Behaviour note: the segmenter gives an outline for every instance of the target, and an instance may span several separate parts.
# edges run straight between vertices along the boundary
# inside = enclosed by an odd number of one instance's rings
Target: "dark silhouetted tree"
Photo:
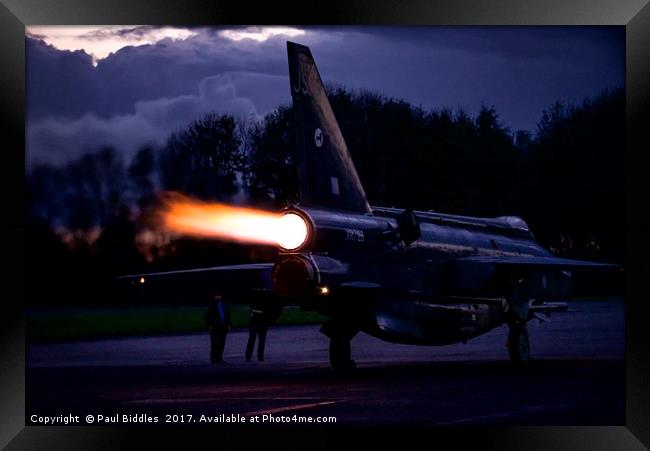
[[[523,172],[523,181],[519,203],[523,213],[538,232],[538,237],[548,244],[559,241],[560,235],[564,235],[574,243],[572,254],[576,257],[585,252],[593,254],[594,245],[589,243],[595,241],[601,257],[619,260],[623,257],[624,241],[625,195],[624,143],[625,137],[625,97],[622,88],[605,92],[599,96],[578,106],[569,106],[556,102],[544,113],[538,126],[537,139],[530,147]]]
[[[105,148],[96,153],[87,154],[68,164],[64,171],[66,178],[66,185],[65,196],[68,215],[65,222],[70,229],[88,229],[94,226],[103,226],[115,217],[125,205],[126,181],[124,166],[121,157],[111,148]]]
[[[130,164],[128,170],[128,178],[131,185],[132,197],[138,207],[142,211],[152,204],[154,200],[154,184],[152,180],[153,172],[155,168],[154,150],[150,147],[145,147],[140,149]]]
[[[266,116],[262,122],[248,130],[245,179],[249,195],[254,202],[261,202],[272,201],[276,206],[281,207],[296,199],[298,189],[297,170],[294,155],[294,139],[292,121],[292,110],[286,106],[282,106]]]
[[[239,138],[236,132],[236,122],[232,116],[209,114],[193,122],[185,129],[172,135],[161,153],[159,164],[162,187],[166,190],[180,191],[188,195],[206,199],[227,200],[237,192],[237,173],[242,170],[243,160]]]

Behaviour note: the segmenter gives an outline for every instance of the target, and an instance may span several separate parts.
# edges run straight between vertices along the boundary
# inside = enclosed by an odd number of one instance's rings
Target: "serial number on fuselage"
[[[363,230],[353,229],[345,229],[346,235],[346,240],[348,241],[359,242],[364,242],[365,238],[364,232]]]

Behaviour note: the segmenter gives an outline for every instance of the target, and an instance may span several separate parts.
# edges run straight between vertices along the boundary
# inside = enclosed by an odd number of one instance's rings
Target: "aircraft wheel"
[[[330,338],[329,351],[329,356],[331,365],[333,369],[352,369],[356,367],[355,363],[351,358],[351,340],[360,330],[353,324],[339,317],[325,322],[321,328],[321,332]]]
[[[526,364],[530,359],[530,347],[528,333],[525,325],[515,325],[510,327],[510,330],[508,338],[508,348],[511,361],[518,365]]]
[[[336,370],[343,369],[352,369],[356,367],[355,363],[351,358],[351,344],[349,339],[337,337],[330,339],[329,357],[332,368]]]

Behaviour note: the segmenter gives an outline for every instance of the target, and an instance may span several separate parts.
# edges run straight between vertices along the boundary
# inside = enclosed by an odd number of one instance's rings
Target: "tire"
[[[344,369],[353,369],[357,366],[350,357],[351,355],[351,344],[349,339],[333,338],[330,341],[330,351],[329,349],[330,362],[333,369],[337,370]]]
[[[508,345],[509,355],[512,362],[517,365],[524,365],[528,363],[530,359],[530,346],[528,334],[526,327],[524,326],[511,326],[508,338]]]
[[[321,328],[321,332],[330,338],[329,353],[330,361],[332,369],[353,369],[357,366],[351,358],[351,339],[359,332],[359,328],[345,319],[337,318],[333,318],[325,322]]]

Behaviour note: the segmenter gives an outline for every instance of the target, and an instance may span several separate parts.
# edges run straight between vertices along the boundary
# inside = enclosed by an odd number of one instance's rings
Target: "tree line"
[[[537,239],[559,255],[617,261],[624,259],[624,90],[608,90],[576,106],[554,102],[542,115],[535,132],[509,130],[493,107],[484,106],[473,116],[461,110],[427,110],[374,93],[329,86],[328,95],[371,204],[480,216],[518,215],[526,219]],[[163,147],[143,146],[129,162],[115,149],[105,147],[61,166],[38,165],[27,172],[27,272],[82,303],[89,296],[94,285],[118,274],[274,258],[274,249],[195,239],[157,243],[142,224],[162,191],[179,191],[196,198],[277,208],[297,200],[297,178],[291,108],[284,104],[255,123],[225,115],[208,114],[170,135]],[[36,299],[43,298],[42,287],[33,287],[31,295]]]

